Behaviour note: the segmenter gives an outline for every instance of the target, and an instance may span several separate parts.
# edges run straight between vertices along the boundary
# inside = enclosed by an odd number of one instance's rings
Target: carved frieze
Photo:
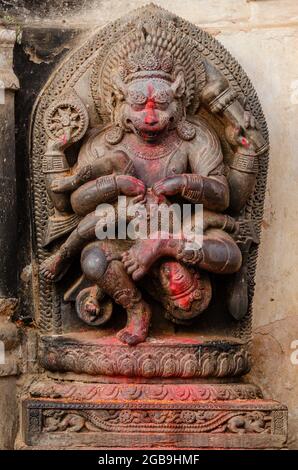
[[[55,398],[73,400],[95,401],[98,400],[112,400],[116,402],[125,402],[129,401],[134,402],[148,403],[153,401],[158,402],[162,401],[177,402],[218,401],[235,400],[249,400],[262,398],[262,394],[259,388],[253,385],[247,384],[193,384],[189,383],[183,384],[179,383],[171,384],[156,384],[152,383],[148,384],[138,384],[130,383],[124,384],[118,383],[106,384],[72,382],[69,384],[62,381],[57,381],[41,380],[31,385],[30,390],[30,395],[35,398]]]
[[[262,400],[214,402],[205,402],[177,401],[173,403],[164,400],[147,404],[134,402],[108,401],[88,403],[65,402],[57,400],[45,400],[25,401],[24,412],[27,417],[27,427],[25,431],[26,444],[37,445],[41,448],[59,447],[59,439],[71,446],[103,448],[111,446],[124,448],[133,445],[137,447],[158,449],[171,444],[175,448],[206,448],[214,446],[218,448],[272,448],[284,446],[286,433],[286,410],[275,402]],[[179,443],[175,438],[179,433]]]

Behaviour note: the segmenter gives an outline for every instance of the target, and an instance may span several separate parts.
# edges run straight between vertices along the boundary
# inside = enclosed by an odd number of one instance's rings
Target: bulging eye
[[[146,97],[142,92],[139,92],[135,90],[130,90],[128,96],[129,102],[134,106],[140,105],[144,105],[146,101],[147,98]]]
[[[166,105],[168,106],[170,102],[170,98],[168,94],[169,93],[164,92],[160,92],[155,94],[154,99],[155,103],[159,105]]]
[[[168,108],[169,104],[168,102],[158,102],[157,100],[156,105],[156,107],[161,110],[166,110]]]

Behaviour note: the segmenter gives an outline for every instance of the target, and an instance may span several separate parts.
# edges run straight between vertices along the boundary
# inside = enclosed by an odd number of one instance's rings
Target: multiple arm
[[[60,214],[67,213],[74,211],[78,215],[84,215],[95,208],[99,203],[112,201],[120,194],[124,194],[128,196],[136,196],[144,194],[145,190],[144,184],[138,179],[133,177],[134,169],[132,162],[124,152],[120,151],[111,152],[100,158],[95,158],[91,164],[69,168],[64,152],[60,144],[50,142],[44,158],[44,168],[47,190],[55,208]],[[83,146],[82,152],[86,151]],[[84,188],[79,187],[84,184]]]
[[[153,189],[158,194],[163,194],[169,196],[179,194],[192,203],[202,203],[206,209],[221,212],[229,208],[234,213],[239,213],[246,203],[254,188],[258,167],[258,156],[267,150],[267,145],[252,116],[243,107],[226,79],[221,76],[217,70],[209,68],[209,81],[202,95],[203,101],[210,111],[219,115],[225,127],[227,140],[231,145],[235,154],[226,179],[223,173],[223,159],[219,142],[217,146],[215,140],[209,139],[207,158],[211,161],[218,161],[214,168],[209,168],[209,172],[202,172],[208,176],[203,176],[200,167],[200,146],[196,150],[194,146],[189,156],[189,164],[193,173],[167,177],[156,184]],[[206,153],[202,159],[206,162]]]
[[[226,179],[224,176],[214,176],[206,177],[195,174],[186,174],[183,175],[185,183],[181,195],[187,200],[193,203],[200,203],[204,205],[204,208],[215,211],[222,212],[229,206],[229,191]]]
[[[227,177],[230,189],[230,203],[229,207],[233,213],[239,213],[246,203],[254,188],[258,167],[258,156],[265,152],[268,147],[253,117],[245,110],[236,93],[231,87],[226,79],[214,68],[208,65],[208,82],[202,94],[202,99],[204,103],[212,113],[217,114],[222,121],[225,127],[227,139],[231,145],[234,153],[234,157]]]
[[[203,204],[205,209],[221,212],[227,208],[229,204],[229,189],[225,176],[214,176],[206,177],[193,173],[167,177],[157,183],[153,187],[153,191],[158,195],[162,194],[166,196],[180,195],[192,203]]]
[[[96,159],[90,164],[79,167],[75,167],[71,170],[70,175],[53,181],[51,188],[55,192],[71,192],[75,190],[85,183],[96,179],[102,176],[114,174],[129,174],[133,173],[133,167],[132,163],[125,153],[121,151],[117,151]]]

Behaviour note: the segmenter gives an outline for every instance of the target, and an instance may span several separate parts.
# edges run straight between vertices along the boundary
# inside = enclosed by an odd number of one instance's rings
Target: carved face
[[[146,141],[153,141],[159,138],[161,134],[174,127],[181,118],[183,111],[183,107],[181,99],[185,88],[183,74],[178,74],[177,78],[173,84],[167,81],[159,78],[145,78],[133,80],[130,84],[126,86],[124,94],[125,100],[122,117],[124,126],[130,129]]]

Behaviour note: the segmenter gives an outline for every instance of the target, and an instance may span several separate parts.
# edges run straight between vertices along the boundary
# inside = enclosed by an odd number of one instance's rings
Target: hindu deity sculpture
[[[38,359],[47,377],[29,385],[30,400],[24,403],[25,441],[31,445],[51,446],[60,435],[63,445],[128,448],[133,438],[137,446],[155,448],[160,446],[252,448],[284,442],[286,413],[283,406],[264,400],[258,387],[242,382],[241,376],[249,371],[253,290],[267,171],[269,143],[265,119],[254,88],[242,68],[216,40],[197,27],[154,5],[148,5],[95,32],[65,58],[41,91],[32,114],[31,141],[34,233],[33,278],[36,323],[38,327]],[[174,215],[185,213],[188,230],[176,224]],[[168,224],[163,223],[162,212],[168,209]],[[191,238],[198,232],[199,240]]]
[[[137,282],[146,276],[153,278],[157,287],[156,296],[166,306],[167,316],[175,321],[187,322],[205,310],[212,296],[210,281],[207,273],[230,274],[240,270],[242,263],[241,250],[237,244],[240,228],[238,217],[253,189],[258,165],[258,152],[264,144],[253,117],[243,108],[226,80],[216,74],[215,70],[208,70],[209,80],[203,62],[197,58],[193,62],[183,43],[171,30],[166,31],[145,22],[111,49],[109,56],[98,72],[109,116],[110,123],[102,129],[93,129],[84,141],[75,164],[61,174],[53,172],[54,164],[49,163],[59,155],[65,161],[63,150],[72,143],[71,121],[66,120],[59,139],[49,142],[45,158],[50,169],[45,172],[48,193],[57,212],[77,216],[78,225],[54,254],[43,262],[41,269],[42,275],[49,280],[61,279],[69,267],[73,258],[81,254],[81,265],[84,278],[90,282],[90,293],[82,307],[95,321],[100,315],[100,300],[105,293],[127,310],[127,326],[118,333],[119,340],[133,345],[146,339],[152,310],[143,297]],[[182,233],[180,239],[161,232],[146,240],[134,240],[129,247],[120,240],[96,241],[96,231],[101,215],[96,210],[102,203],[115,203],[119,195],[142,198],[143,204],[175,201],[180,203],[203,204],[204,230],[202,247],[187,250],[187,242]],[[227,138],[235,153],[228,172],[225,167],[221,146],[215,131],[196,113],[202,103],[214,110],[222,110],[231,101],[235,119],[227,119],[226,128]],[[244,308],[231,299],[231,312]],[[188,116],[188,109],[193,106],[192,116]],[[64,117],[61,111],[57,122]]]

